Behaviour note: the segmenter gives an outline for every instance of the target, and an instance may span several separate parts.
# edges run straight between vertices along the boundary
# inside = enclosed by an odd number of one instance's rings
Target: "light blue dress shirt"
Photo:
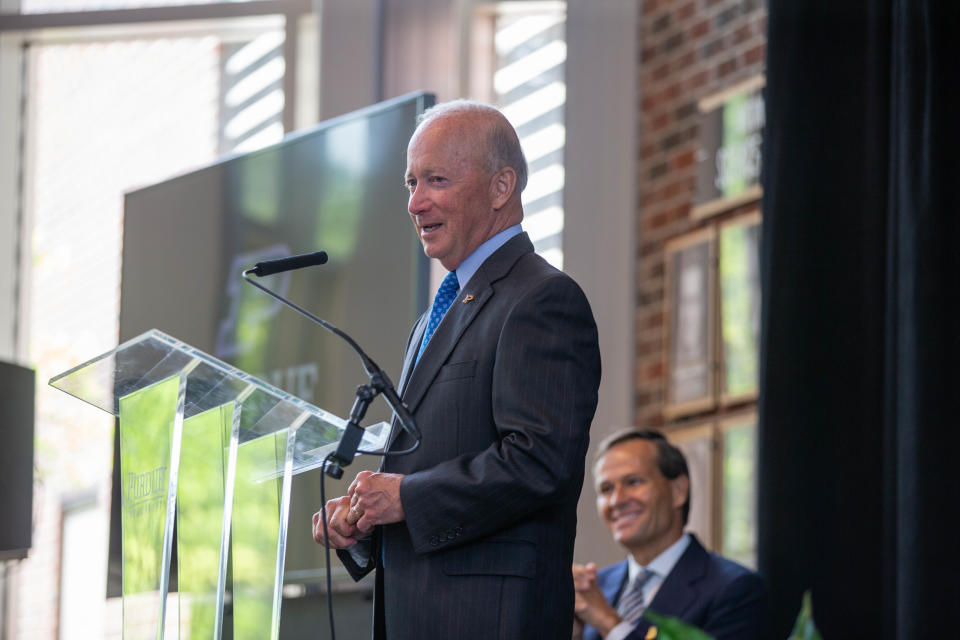
[[[482,263],[509,240],[522,232],[521,224],[516,224],[500,232],[483,243],[471,254],[464,260],[456,270],[457,278],[462,291]]]
[[[653,576],[644,586],[642,591],[644,606],[649,606],[664,581],[686,550],[690,543],[689,534],[684,533],[679,539],[650,562],[646,567],[642,567],[630,554],[628,558],[628,575],[626,584],[630,584],[643,569],[653,572]],[[624,621],[613,628],[606,636],[606,640],[621,640],[627,637],[638,624]]]

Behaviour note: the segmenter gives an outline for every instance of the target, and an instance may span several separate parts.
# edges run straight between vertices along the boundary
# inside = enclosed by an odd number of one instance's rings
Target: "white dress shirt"
[[[641,566],[631,555],[627,557],[628,565],[628,571],[626,584],[629,585],[641,571],[646,570],[654,574],[644,585],[642,590],[644,606],[649,606],[665,580],[689,545],[690,541],[689,534],[684,533],[679,539],[655,558],[645,567]],[[623,621],[616,626],[605,636],[605,640],[624,640],[634,629],[638,623]]]

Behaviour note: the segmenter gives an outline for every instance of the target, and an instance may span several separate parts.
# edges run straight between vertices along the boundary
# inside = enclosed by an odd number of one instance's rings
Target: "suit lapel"
[[[599,585],[608,603],[615,606],[626,584],[628,573],[628,562],[624,561],[611,567],[611,571],[606,575],[603,584]]]
[[[524,232],[511,239],[491,255],[480,267],[455,300],[433,335],[418,363],[409,374],[407,384],[402,387],[402,396],[411,412],[415,412],[431,383],[473,320],[494,294],[493,283],[506,276],[521,256],[532,251],[533,246]],[[414,358],[417,349],[411,345]],[[411,361],[409,348],[407,358]]]
[[[411,412],[415,411],[426,391],[464,332],[480,310],[493,294],[493,290],[484,278],[478,278],[481,274],[479,269],[468,285],[462,290],[447,312],[431,338],[420,359],[411,372],[408,385],[405,386],[403,397]],[[465,304],[464,299],[470,295],[474,297]],[[418,349],[412,349],[414,358]]]
[[[692,585],[706,574],[708,558],[707,553],[695,536],[691,535],[690,543],[658,591],[649,608],[658,613],[676,617],[681,617],[696,600],[697,592]]]
[[[396,387],[398,395],[402,398],[414,367],[415,359],[427,325],[428,313],[424,312],[420,317],[415,325],[408,342],[399,381]],[[388,441],[384,451],[389,451],[402,429],[394,416],[391,420],[391,429],[388,437]],[[383,461],[379,468],[383,471]]]
[[[415,358],[424,334],[427,322],[427,313],[423,313],[418,320],[412,332],[404,357],[401,375],[396,388],[399,395],[403,397],[404,392],[414,365]]]

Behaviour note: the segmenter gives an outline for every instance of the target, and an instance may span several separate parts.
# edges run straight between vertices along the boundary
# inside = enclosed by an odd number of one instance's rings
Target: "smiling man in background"
[[[683,532],[689,515],[690,487],[688,466],[682,453],[657,431],[646,429],[629,429],[612,434],[599,445],[594,474],[599,515],[609,528],[615,541],[628,551],[628,559],[599,571],[594,564],[572,565],[576,594],[574,636],[589,640],[638,640],[655,637],[642,613],[646,609],[679,618],[704,630],[716,639],[759,640],[768,638],[768,617],[765,588],[758,574],[705,549],[693,534]]]

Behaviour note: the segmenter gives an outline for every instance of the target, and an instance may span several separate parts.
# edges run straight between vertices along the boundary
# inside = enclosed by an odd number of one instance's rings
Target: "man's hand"
[[[622,621],[616,610],[607,602],[604,595],[597,585],[597,566],[593,563],[581,565],[574,563],[573,572],[575,595],[574,611],[577,619],[596,628],[602,637],[606,636],[614,627]]]
[[[351,499],[349,495],[329,500],[326,505],[327,517],[327,526],[329,538],[329,547],[335,549],[344,549],[355,544],[362,534],[355,525],[356,521],[348,522],[351,506]],[[318,511],[313,516],[313,539],[319,544],[325,544],[322,516],[322,511]]]
[[[405,516],[400,497],[400,485],[403,478],[403,474],[375,473],[367,471],[360,471],[347,491],[351,502],[346,522],[355,526],[361,533],[366,534],[373,530],[374,526],[404,521]]]
[[[575,616],[573,620],[573,627],[571,636],[571,640],[583,640],[584,627],[584,623],[580,619]]]

